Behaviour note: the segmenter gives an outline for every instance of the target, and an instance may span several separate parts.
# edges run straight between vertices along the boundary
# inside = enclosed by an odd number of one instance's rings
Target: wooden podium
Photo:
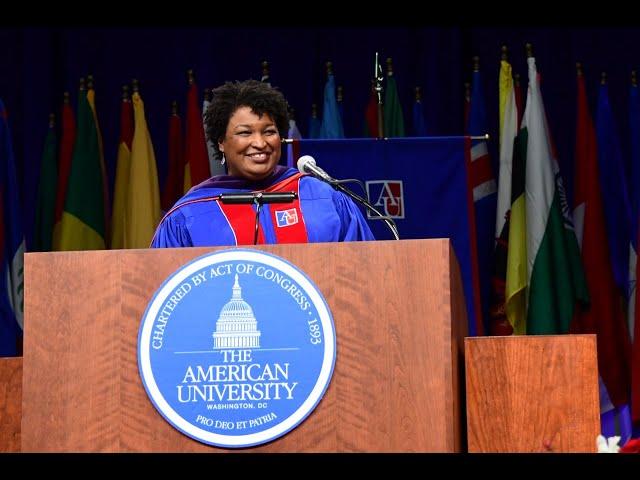
[[[465,338],[466,385],[468,449],[473,453],[554,452],[558,453],[579,452],[594,453],[596,449],[596,438],[600,431],[598,377],[595,335],[541,335],[535,336],[480,337]]]
[[[283,257],[304,271],[323,293],[332,312],[337,334],[337,356],[331,384],[316,409],[297,428],[268,444],[244,450],[255,452],[454,452],[462,451],[462,342],[466,332],[466,314],[457,260],[447,239],[258,246],[254,248]],[[138,373],[137,340],[141,318],[150,299],[167,276],[197,256],[223,248],[199,248],[30,253],[25,255],[25,313],[22,420],[22,452],[226,452],[231,451],[202,444],[180,433],[162,418],[147,396]]]

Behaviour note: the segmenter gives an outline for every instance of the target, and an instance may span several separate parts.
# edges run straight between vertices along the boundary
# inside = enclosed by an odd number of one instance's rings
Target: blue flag
[[[315,139],[320,138],[321,121],[319,118],[311,116],[310,118],[309,116],[309,129],[308,138]]]
[[[328,75],[327,81],[325,85],[324,94],[324,102],[323,107],[322,120],[319,137],[328,139],[335,138],[344,138],[344,133],[341,116],[339,111],[336,97],[335,80],[333,75]]]
[[[422,137],[427,135],[426,121],[425,120],[423,106],[420,100],[415,100],[413,107],[413,136],[418,137]]]
[[[479,334],[476,322],[480,315],[475,307],[478,303],[477,291],[473,287],[473,279],[477,274],[472,245],[473,217],[470,213],[470,196],[467,188],[468,178],[466,166],[469,153],[469,143],[467,137],[430,137],[426,138],[397,138],[380,141],[375,139],[321,140],[300,140],[300,155],[312,155],[320,166],[336,178],[356,178],[365,182],[369,199],[381,212],[393,217],[398,227],[401,239],[432,238],[450,238],[460,266],[468,317],[469,335]],[[377,240],[389,240],[394,238],[381,220],[370,220],[369,224]]]
[[[608,88],[607,84],[600,84],[596,121],[596,133],[598,148],[598,161],[607,232],[609,241],[610,255],[615,281],[623,295],[628,299],[629,293],[629,251],[631,240],[632,218],[627,185],[620,143],[608,95]]]
[[[473,192],[473,198],[475,210],[476,238],[479,284],[484,332],[490,332],[489,323],[490,319],[489,310],[491,302],[491,287],[493,264],[493,254],[495,246],[495,219],[497,204],[497,187],[489,154],[486,141],[482,140],[472,140],[471,145],[469,172],[470,187]],[[480,73],[475,71],[472,78],[472,87],[468,117],[467,134],[471,136],[481,136],[488,133],[485,104]]]
[[[14,156],[4,103],[0,99],[0,356],[15,356],[18,352],[17,346],[22,334],[23,312],[23,269],[24,237],[21,217],[19,213],[19,197],[17,187]]]

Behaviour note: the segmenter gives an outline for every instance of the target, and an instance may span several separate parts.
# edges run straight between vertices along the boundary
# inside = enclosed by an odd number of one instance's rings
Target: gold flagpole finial
[[[603,71],[601,74],[601,82],[600,80],[601,85],[606,85],[607,83],[607,73]]]
[[[132,92],[135,93],[139,93],[139,82],[135,77],[131,82],[132,88]]]
[[[506,45],[502,45],[501,50],[501,60],[506,61],[508,61],[508,49]]]
[[[479,56],[475,55],[477,56],[473,56],[472,60],[473,64],[473,72],[479,72],[480,70],[480,61]]]
[[[127,85],[123,85],[122,88],[122,100],[126,102],[130,100],[129,86]]]
[[[329,76],[334,74],[333,69],[333,65],[332,61],[328,61],[325,63],[326,71],[326,75]]]
[[[186,73],[187,75],[187,79],[188,85],[192,85],[194,83],[195,79],[195,77],[194,70],[190,68],[191,69],[188,69]]]
[[[54,113],[50,113],[49,116],[49,128],[54,128],[55,126],[55,115]]]
[[[421,92],[421,88],[420,86],[416,86],[414,89],[415,99],[416,102],[421,102],[422,96]]]
[[[387,67],[387,76],[392,76],[393,74],[393,66],[392,59],[391,57],[387,57],[386,61]]]
[[[581,76],[583,75],[583,71],[582,64],[581,62],[576,62],[576,66],[577,76]]]
[[[527,58],[531,58],[534,57],[532,44],[527,42],[525,45],[526,54]]]

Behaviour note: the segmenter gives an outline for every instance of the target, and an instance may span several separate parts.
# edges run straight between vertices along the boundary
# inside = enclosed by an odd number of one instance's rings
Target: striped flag
[[[482,315],[478,322],[478,327],[476,332],[469,331],[470,335],[479,334],[489,331],[488,325],[493,257],[496,207],[496,183],[485,139],[472,139],[469,169],[469,179],[473,194],[473,201],[475,209],[476,239],[480,302]],[[472,88],[467,133],[472,136],[483,136],[488,132],[485,105],[480,70],[473,71]]]
[[[527,274],[529,292],[528,297],[526,328],[527,334],[552,334],[567,333],[576,308],[576,303],[587,304],[589,299],[577,241],[566,197],[547,122],[534,58],[530,56],[528,60],[529,80],[527,99],[521,131],[525,153],[526,230]]]

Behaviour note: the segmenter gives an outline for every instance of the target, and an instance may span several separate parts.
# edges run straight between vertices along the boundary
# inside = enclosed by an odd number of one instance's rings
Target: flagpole
[[[374,68],[375,90],[377,94],[377,111],[378,127],[377,138],[380,139],[384,138],[383,112],[382,99],[382,91],[383,89],[382,84],[383,78],[382,68],[379,62],[378,52],[375,52],[375,64]]]

